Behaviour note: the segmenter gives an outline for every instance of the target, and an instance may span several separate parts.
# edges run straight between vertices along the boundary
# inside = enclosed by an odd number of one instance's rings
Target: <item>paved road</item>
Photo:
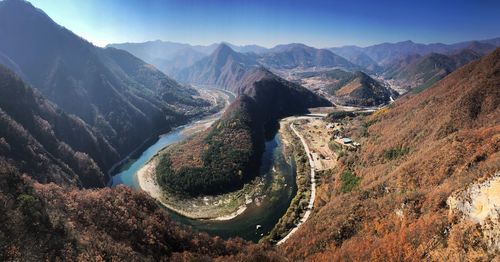
[[[280,245],[290,238],[309,217],[312,211],[314,205],[316,190],[315,168],[313,159],[312,159],[310,151],[308,146],[305,140],[295,128],[293,123],[291,122],[290,127],[295,134],[301,141],[307,154],[310,166],[311,174],[310,172],[311,180],[311,194],[306,212],[298,224],[282,239],[276,245]]]

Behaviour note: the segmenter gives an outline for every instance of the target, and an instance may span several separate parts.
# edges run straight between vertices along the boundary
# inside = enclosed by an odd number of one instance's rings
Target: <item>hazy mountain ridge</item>
[[[254,68],[260,67],[253,55],[239,53],[234,51],[227,44],[220,44],[218,48],[209,56],[204,58],[193,65],[180,71],[175,77],[180,82],[221,87],[238,94],[240,85],[242,80],[249,71]]]
[[[477,52],[482,55],[492,52],[496,47],[500,46],[500,37],[491,39],[476,41],[468,41],[451,44],[434,43],[428,44],[415,43],[409,40],[395,43],[383,43],[365,47],[351,46],[347,46],[330,48],[330,50],[350,60],[360,53],[366,54],[381,66],[385,66],[397,60],[403,59],[410,55],[425,55],[431,53],[449,54],[461,49],[470,49]]]
[[[158,40],[141,43],[132,43],[110,44],[106,46],[125,50],[149,63],[154,65],[159,69],[169,75],[176,75],[181,70],[192,65],[196,62],[211,54],[220,44],[214,44],[205,46],[199,45],[192,45]],[[224,42],[220,43],[228,46],[237,52],[244,53],[261,53],[267,51],[267,48],[256,45],[245,45],[239,46]]]
[[[301,44],[293,43],[294,44],[279,45],[271,49],[260,57],[259,62],[268,68],[277,69],[309,68],[314,67],[326,68],[339,67],[347,69],[354,69],[357,67],[344,58],[335,54],[327,49],[318,49]]]
[[[102,133],[116,151],[122,156],[127,154],[155,132],[166,129],[175,123],[183,120],[185,115],[196,114],[198,108],[206,105],[206,103],[192,98],[196,91],[186,89],[151,66],[121,50],[97,48],[68,30],[58,25],[44,13],[27,2],[15,0],[0,1],[0,38],[0,51],[18,66],[22,77],[45,96],[66,112],[77,115],[98,132]],[[107,164],[103,169],[111,167]]]
[[[387,66],[384,77],[390,79],[394,79],[407,86],[407,89],[411,90],[412,89],[416,92],[425,89],[463,65],[480,58],[482,56],[471,49],[464,49],[449,55],[434,53],[422,56],[419,55],[409,56],[404,60],[402,60]]]
[[[380,73],[384,72],[384,67],[394,63],[398,60],[402,60],[411,55],[425,55],[430,53],[451,54],[462,49],[471,49],[482,55],[489,53],[500,45],[500,38],[478,41],[468,41],[451,44],[434,43],[430,44],[415,43],[409,40],[395,43],[384,43],[366,47],[348,46],[320,49],[308,46],[300,43],[282,44],[271,48],[267,48],[256,45],[249,45],[239,46],[224,42],[220,43],[226,45],[236,52],[251,54],[258,58],[258,62],[268,68],[285,70],[297,68],[321,67],[332,68],[337,67],[353,71],[362,69],[369,73]],[[137,43],[111,44],[109,46],[126,50],[156,66],[161,70],[174,76],[183,69],[192,65],[214,51],[220,44],[214,44],[206,46],[183,44],[156,40],[151,42]],[[164,45],[163,49],[159,46]]]
[[[155,66],[162,71],[169,74],[173,74],[183,68],[189,66],[198,61],[207,55],[207,51],[212,52],[215,47],[209,46],[202,48],[185,44],[156,40],[158,41],[153,41],[141,43],[133,43],[111,44],[107,45],[107,47],[111,47],[127,51],[134,55]]]

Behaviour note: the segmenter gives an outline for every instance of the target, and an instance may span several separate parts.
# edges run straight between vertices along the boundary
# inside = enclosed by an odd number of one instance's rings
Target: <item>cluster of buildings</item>
[[[360,143],[353,141],[351,138],[342,136],[341,134],[342,128],[340,123],[328,123],[327,125],[326,123],[326,128],[330,130],[333,130],[333,140],[337,143],[347,148],[348,149],[355,149],[359,147]]]

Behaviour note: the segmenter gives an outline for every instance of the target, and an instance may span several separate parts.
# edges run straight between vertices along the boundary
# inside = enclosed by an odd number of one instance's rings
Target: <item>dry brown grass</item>
[[[348,95],[356,89],[362,86],[358,78],[357,80],[351,82],[344,86],[335,93],[338,96]]]
[[[366,261],[370,260],[387,261],[410,261],[452,259],[491,259],[482,244],[474,242],[474,228],[449,216],[446,200],[452,192],[463,189],[468,184],[493,174],[500,169],[500,87],[500,49],[489,56],[465,66],[419,95],[400,99],[393,108],[376,116],[376,122],[369,129],[369,136],[363,143],[359,153],[349,156],[350,161],[344,161],[336,175],[346,168],[350,168],[362,179],[358,189],[346,194],[339,193],[339,182],[335,175],[326,179],[318,191],[323,204],[310,219],[280,250],[293,260],[328,261]],[[396,159],[389,160],[384,158],[385,149],[409,147],[411,152]]]

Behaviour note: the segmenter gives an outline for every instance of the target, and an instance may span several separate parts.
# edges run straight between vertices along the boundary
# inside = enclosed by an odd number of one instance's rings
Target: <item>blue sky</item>
[[[425,43],[436,42],[450,43],[475,39],[486,39],[500,36],[500,0],[444,1],[433,0],[409,1],[363,1],[263,0],[244,1],[240,0],[86,0],[29,0],[37,7],[42,9],[57,22],[97,45],[103,46],[109,43],[126,42],[141,42],[151,40],[160,40],[198,44],[208,44],[225,41],[237,44],[257,44],[269,47],[283,43],[299,42],[318,47],[329,47],[353,44],[363,46],[385,42],[394,42],[408,40]]]

